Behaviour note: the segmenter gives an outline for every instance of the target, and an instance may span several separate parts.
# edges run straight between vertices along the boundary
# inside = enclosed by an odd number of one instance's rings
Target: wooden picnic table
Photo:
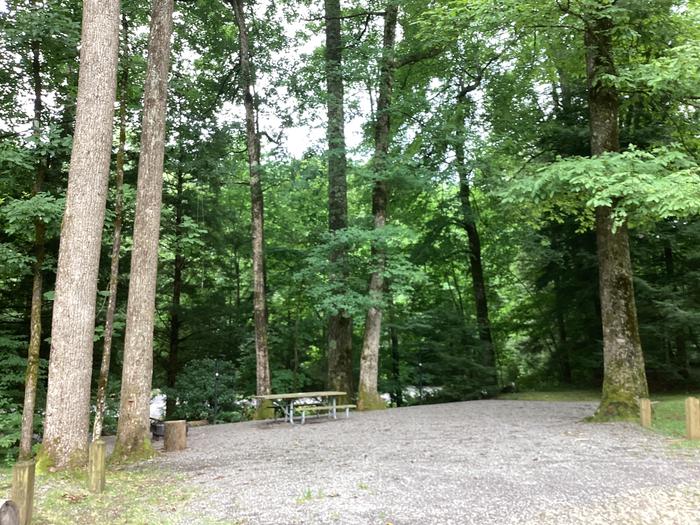
[[[337,398],[348,395],[342,391],[318,391],[314,392],[307,392],[285,393],[254,396],[255,399],[272,401],[284,414],[285,420],[294,425],[294,409],[301,410],[301,423],[304,424],[306,412],[322,410],[328,410],[329,417],[337,418],[336,409],[341,408],[346,409],[346,417],[348,416],[350,408],[354,408],[354,405],[337,405]],[[304,399],[327,399],[329,404],[323,404],[295,403]]]

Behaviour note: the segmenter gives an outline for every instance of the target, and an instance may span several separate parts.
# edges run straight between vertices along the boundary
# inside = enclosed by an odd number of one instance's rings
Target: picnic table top
[[[253,397],[257,399],[270,400],[298,399],[310,397],[329,397],[346,395],[348,393],[341,391],[318,391],[316,392],[302,392],[292,393],[274,394],[255,396]]]

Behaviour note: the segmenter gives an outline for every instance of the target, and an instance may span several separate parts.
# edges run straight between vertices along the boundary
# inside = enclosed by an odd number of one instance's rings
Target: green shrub
[[[236,373],[233,363],[226,361],[206,358],[191,361],[187,363],[179,374],[174,388],[168,388],[162,389],[167,397],[173,396],[177,399],[173,414],[167,414],[167,419],[208,420],[213,422],[216,412],[216,419],[220,420],[222,414],[240,413],[242,419],[244,412],[239,408],[235,391]]]
[[[11,464],[17,457],[20,438],[26,366],[26,357],[22,357],[21,353],[26,351],[26,343],[22,338],[0,333],[0,385],[0,464]],[[41,360],[36,406],[43,407],[45,400],[44,378],[47,365],[46,360]],[[34,421],[34,433],[41,435],[43,421],[41,412],[35,412]]]

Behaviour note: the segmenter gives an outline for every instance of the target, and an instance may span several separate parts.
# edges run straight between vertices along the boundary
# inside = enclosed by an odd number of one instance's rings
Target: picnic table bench
[[[272,401],[275,411],[283,414],[285,422],[293,424],[296,411],[300,414],[300,420],[301,424],[305,423],[307,413],[315,413],[319,415],[325,412],[329,418],[337,419],[337,410],[345,410],[346,418],[348,418],[350,409],[357,407],[351,404],[337,404],[338,397],[346,396],[347,392],[337,391],[319,391],[317,392],[305,392],[274,394],[255,396],[255,399],[262,400]],[[312,400],[310,403],[306,400]]]

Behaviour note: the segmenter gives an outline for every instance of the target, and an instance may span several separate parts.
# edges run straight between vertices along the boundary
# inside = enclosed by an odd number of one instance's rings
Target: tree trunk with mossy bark
[[[162,193],[168,78],[170,59],[170,43],[173,26],[173,0],[154,0],[152,5],[146,78],[144,92],[144,108],[138,174],[130,281],[128,298],[119,418],[114,456],[124,459],[145,457],[150,453],[150,406],[153,366],[153,339]]]
[[[388,154],[391,128],[390,113],[395,66],[394,61],[394,51],[398,14],[398,6],[390,2],[386,7],[383,40],[383,48],[375,127],[375,149],[373,161],[373,168],[375,176],[372,195],[372,208],[375,232],[380,235],[387,222],[388,190],[386,179],[386,158]],[[359,410],[371,410],[386,407],[378,392],[379,352],[382,327],[382,304],[384,285],[384,274],[386,263],[386,251],[383,241],[377,239],[372,246],[372,254],[376,270],[370,276],[369,295],[373,305],[369,308],[366,318],[360,368],[360,375],[357,406]]]
[[[117,299],[122,224],[123,220],[123,191],[126,133],[126,122],[128,87],[128,25],[125,15],[122,15],[122,55],[123,63],[120,81],[119,131],[119,143],[116,157],[115,176],[115,191],[114,226],[111,255],[110,274],[108,291],[109,295],[105,319],[103,351],[97,388],[96,401],[96,411],[93,426],[93,442],[99,439],[102,434],[106,401],[106,394],[109,374]]]
[[[60,468],[76,467],[85,464],[87,458],[92,358],[98,273],[111,153],[120,21],[118,0],[85,0],[83,4],[83,18],[76,120],[68,183],[66,205],[62,226],[53,310],[51,347],[44,436],[41,462]]]
[[[253,69],[250,60],[250,40],[243,8],[243,0],[229,0],[234,10],[239,36],[240,87],[242,92],[246,118],[246,138],[250,177],[252,226],[253,282],[254,319],[256,350],[256,379],[258,395],[266,395],[271,393],[271,387],[268,349],[264,246],[264,206],[262,186],[261,150],[259,134],[257,128],[255,103],[253,91],[254,81]],[[257,413],[258,419],[270,416],[269,403],[259,403]]]
[[[30,340],[28,352],[22,420],[20,439],[19,461],[29,460],[32,455],[32,442],[41,341],[42,327],[43,264],[45,257],[45,236],[46,226],[42,220],[35,218],[34,225],[35,230],[33,276],[30,319]],[[41,46],[39,40],[33,40],[31,44],[32,58],[32,81],[34,93],[34,108],[33,135],[38,144],[42,137],[41,129],[43,114],[43,104],[41,70]],[[37,165],[36,176],[32,190],[32,196],[41,193],[47,171],[47,158],[42,156]]]
[[[649,397],[638,326],[631,265],[627,223],[614,225],[613,208],[605,206],[596,209],[596,230],[604,351],[604,379],[601,403],[596,414],[598,419],[636,418],[638,413],[638,399]],[[618,121],[619,103],[617,91],[606,77],[616,75],[613,52],[613,22],[609,15],[600,11],[591,13],[585,33],[591,140],[591,154],[595,156],[608,152],[616,152],[620,150]]]
[[[327,92],[327,108],[328,170],[329,186],[328,193],[329,227],[331,234],[345,230],[348,226],[347,181],[347,165],[344,114],[344,85],[342,71],[342,56],[341,9],[339,0],[325,0],[326,40],[325,64]],[[329,318],[328,337],[328,386],[330,390],[346,391],[349,398],[353,394],[352,363],[352,332],[353,322],[347,310],[341,308]],[[347,246],[337,246],[329,256],[332,267],[331,281],[342,289],[347,278]]]

